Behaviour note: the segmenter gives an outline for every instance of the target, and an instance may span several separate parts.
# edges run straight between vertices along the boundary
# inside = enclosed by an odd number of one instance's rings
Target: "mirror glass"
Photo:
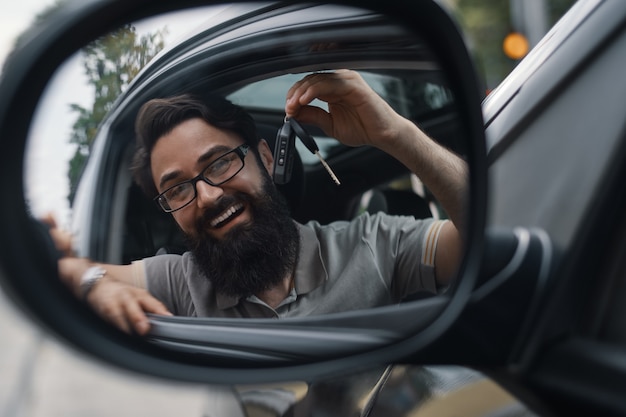
[[[127,265],[144,258],[180,254],[190,249],[177,221],[183,220],[186,207],[174,213],[165,213],[135,184],[129,168],[135,151],[135,121],[140,107],[149,100],[190,92],[201,98],[213,93],[243,107],[257,123],[260,137],[266,140],[276,164],[276,136],[285,119],[285,98],[290,87],[309,74],[328,74],[344,69],[355,70],[372,89],[401,116],[417,125],[440,145],[463,160],[468,150],[452,89],[433,52],[421,39],[401,26],[371,12],[341,6],[311,5],[280,10],[264,5],[237,4],[215,6],[166,14],[128,25],[86,46],[59,68],[40,103],[30,132],[25,166],[26,200],[35,218],[52,212],[59,226],[72,234],[74,253],[102,263]],[[270,309],[273,314],[249,313],[257,317],[312,315],[383,306],[420,299],[446,290],[446,286],[433,283],[431,261],[406,266],[408,254],[392,255],[404,242],[403,231],[386,236],[386,223],[400,230],[399,223],[414,224],[410,218],[426,219],[409,228],[421,237],[407,241],[434,250],[435,246],[426,242],[427,233],[435,233],[430,219],[456,218],[454,223],[463,223],[468,203],[460,187],[450,201],[442,203],[440,179],[445,175],[457,175],[464,184],[466,172],[446,173],[446,167],[437,167],[428,179],[420,178],[393,157],[372,146],[346,146],[312,123],[303,125],[319,147],[319,156],[311,152],[300,139],[295,139],[297,152],[290,182],[277,187],[285,197],[292,217],[308,231],[285,246],[295,245],[295,300],[311,307],[292,310],[293,293]],[[394,217],[384,223],[376,236],[349,238],[365,244],[358,249],[340,239],[326,241],[326,225],[339,230],[367,213],[372,221],[382,212]],[[319,289],[344,295],[334,300],[332,308],[315,308],[326,303],[325,297],[316,293]],[[203,315],[202,309],[187,307],[175,312],[179,315]],[[383,280],[375,285],[355,285],[357,277],[364,279]],[[222,214],[227,224],[242,208],[234,202],[233,213]],[[300,277],[301,270],[317,276],[313,284]],[[250,165],[260,167],[256,160],[246,155],[244,173]],[[336,186],[326,169],[326,163],[342,184]],[[367,234],[374,221],[354,230]],[[329,110],[323,99],[310,104]],[[455,271],[461,256],[450,261]],[[262,300],[254,296],[249,303],[259,305]],[[181,181],[190,179],[186,172],[177,177]],[[432,257],[425,249],[416,256]],[[268,253],[283,253],[278,239],[278,248]],[[353,304],[339,299],[361,299]],[[201,180],[194,187],[207,187]],[[158,185],[159,193],[168,187]]]

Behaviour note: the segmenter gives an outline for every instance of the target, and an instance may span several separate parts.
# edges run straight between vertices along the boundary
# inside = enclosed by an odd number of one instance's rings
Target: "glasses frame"
[[[196,185],[198,181],[203,181],[209,185],[217,187],[229,181],[237,175],[245,166],[245,158],[251,146],[243,144],[224,153],[203,168],[197,176],[188,180],[178,183],[169,187],[153,199],[160,209],[167,213],[171,213],[182,209],[187,206],[197,198],[197,189]],[[241,167],[232,175],[226,179],[217,183],[214,182],[205,177],[204,174],[210,167],[231,153],[236,153],[242,163]],[[169,205],[164,195],[172,189],[187,183],[192,183],[194,193],[192,198],[186,203],[180,207],[173,209],[166,208],[164,204]]]

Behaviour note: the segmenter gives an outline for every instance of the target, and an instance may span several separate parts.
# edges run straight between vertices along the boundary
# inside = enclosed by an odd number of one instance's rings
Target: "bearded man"
[[[170,214],[188,239],[190,251],[182,255],[161,255],[137,261],[130,265],[102,265],[86,259],[67,257],[59,261],[60,276],[102,316],[124,330],[144,334],[150,330],[146,313],[220,317],[293,317],[389,305],[418,290],[439,291],[450,283],[460,262],[462,221],[468,171],[463,161],[427,137],[416,125],[399,115],[371,89],[356,72],[344,70],[331,73],[312,74],[302,79],[287,92],[286,115],[320,127],[326,134],[349,146],[374,145],[402,162],[425,183],[445,209],[452,221],[418,220],[381,214],[360,216],[349,222],[338,222],[323,226],[313,221],[303,226],[290,219],[288,208],[271,179],[274,157],[266,141],[258,139],[253,119],[239,107],[218,98],[200,100],[188,95],[152,100],[142,107],[136,122],[138,146],[133,165],[134,180]],[[329,103],[329,112],[308,105],[316,98]]]

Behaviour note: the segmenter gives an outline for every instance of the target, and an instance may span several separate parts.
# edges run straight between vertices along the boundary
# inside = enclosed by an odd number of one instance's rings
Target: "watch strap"
[[[80,293],[83,300],[85,300],[90,292],[98,281],[106,275],[107,271],[103,268],[99,266],[93,266],[88,268],[85,272],[81,277],[80,284]]]

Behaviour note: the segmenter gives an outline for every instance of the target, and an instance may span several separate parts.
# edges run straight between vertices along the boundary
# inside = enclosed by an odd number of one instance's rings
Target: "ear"
[[[264,139],[260,139],[258,146],[258,151],[262,162],[265,168],[268,172],[271,178],[273,174],[273,163],[274,165],[273,153],[268,144]]]

